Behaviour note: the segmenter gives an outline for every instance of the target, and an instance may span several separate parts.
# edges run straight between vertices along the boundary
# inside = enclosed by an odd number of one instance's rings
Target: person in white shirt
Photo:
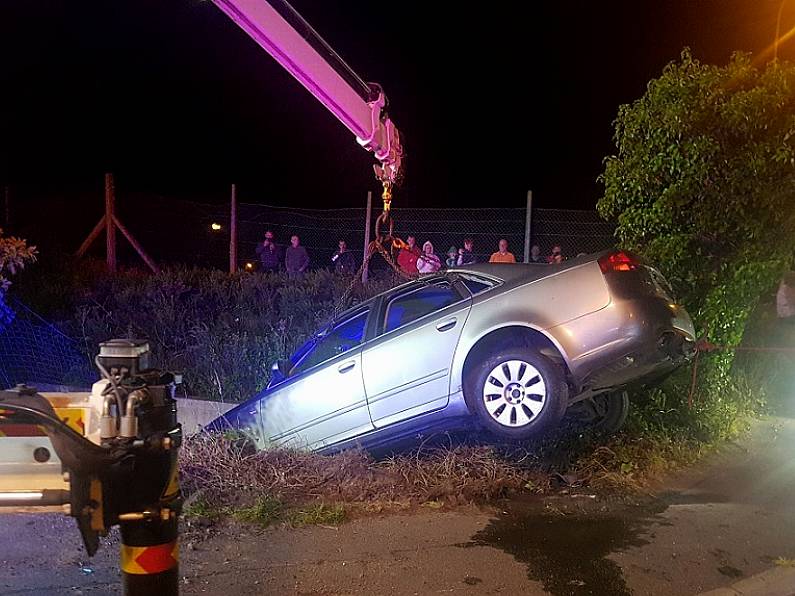
[[[424,274],[437,272],[441,267],[441,259],[435,254],[433,245],[430,241],[426,241],[423,245],[423,250],[421,255],[417,259],[417,268],[419,273]]]

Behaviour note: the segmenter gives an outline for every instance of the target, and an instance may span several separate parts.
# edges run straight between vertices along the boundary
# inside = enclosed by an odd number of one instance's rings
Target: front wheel
[[[568,392],[563,373],[559,366],[535,350],[528,348],[513,348],[500,351],[474,367],[467,376],[465,384],[465,397],[470,410],[487,430],[499,436],[511,439],[522,440],[537,436],[558,424],[566,408]]]

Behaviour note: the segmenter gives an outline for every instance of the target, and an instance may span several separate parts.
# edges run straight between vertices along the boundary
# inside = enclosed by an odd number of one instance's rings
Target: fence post
[[[234,274],[237,270],[237,258],[238,252],[237,239],[237,208],[236,185],[232,183],[231,188],[230,224],[229,266],[229,270],[230,274]]]
[[[530,263],[530,249],[531,235],[532,213],[532,191],[528,190],[527,194],[525,226],[524,246],[523,263]]]
[[[367,260],[368,258],[368,249],[370,241],[371,225],[372,199],[372,191],[368,191],[367,196],[366,212],[365,229],[363,254],[362,283],[366,284],[368,280],[368,270],[369,264]]]
[[[116,240],[114,220],[115,196],[113,173],[105,173],[105,219],[106,241],[106,261],[109,273],[115,273],[117,269],[116,248]]]

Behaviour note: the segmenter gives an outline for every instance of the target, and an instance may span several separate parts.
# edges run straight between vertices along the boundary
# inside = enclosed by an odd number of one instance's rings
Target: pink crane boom
[[[380,163],[374,166],[376,176],[381,182],[391,186],[400,178],[403,154],[398,131],[386,113],[387,100],[380,86],[372,83],[365,83],[285,0],[213,0],[213,2],[290,73],[319,101],[353,133],[360,145],[372,152]]]

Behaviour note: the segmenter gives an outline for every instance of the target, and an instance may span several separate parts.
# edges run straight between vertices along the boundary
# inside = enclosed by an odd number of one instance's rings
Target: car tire
[[[597,413],[597,417],[594,423],[593,427],[600,435],[609,436],[615,434],[623,427],[627,419],[630,405],[628,391],[618,391],[601,395],[593,398],[596,404]]]
[[[532,348],[509,348],[500,351],[472,367],[465,381],[464,392],[468,407],[486,430],[499,437],[516,440],[523,440],[538,436],[558,425],[566,409],[568,397],[568,390],[561,367]]]
[[[572,405],[566,415],[576,432],[590,431],[606,437],[614,434],[620,430],[626,422],[630,405],[628,393],[622,390],[598,395],[576,403]]]

